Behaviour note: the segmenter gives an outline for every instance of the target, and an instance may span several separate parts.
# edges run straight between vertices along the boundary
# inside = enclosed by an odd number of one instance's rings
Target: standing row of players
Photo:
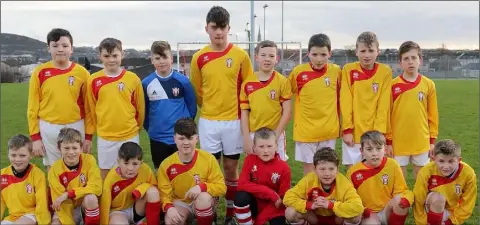
[[[158,70],[141,82],[135,74],[121,69],[122,47],[120,40],[109,38],[102,41],[99,47],[101,59],[106,68],[90,77],[84,68],[69,61],[72,48],[72,38],[68,31],[56,29],[49,33],[47,40],[53,60],[37,68],[32,77],[30,85],[28,116],[34,154],[44,156],[44,164],[48,167],[60,156],[56,148],[56,138],[60,129],[65,126],[76,128],[85,136],[84,151],[90,153],[92,136],[96,131],[98,138],[98,159],[102,177],[117,163],[113,157],[124,142],[132,141],[138,143],[138,134],[142,124],[149,133],[154,164],[157,169],[160,162],[177,149],[173,143],[173,124],[181,117],[196,117],[196,105],[200,106],[199,134],[201,148],[213,153],[219,161],[222,156],[227,188],[227,221],[233,217],[233,201],[237,188],[238,172],[238,161],[241,152],[252,153],[252,133],[260,127],[265,126],[275,131],[278,141],[280,157],[286,159],[284,129],[290,118],[290,97],[295,93],[294,125],[295,159],[304,162],[305,174],[313,170],[313,154],[321,147],[334,147],[335,140],[342,132],[344,141],[342,154],[343,164],[352,165],[362,160],[359,148],[361,134],[369,130],[377,130],[387,135],[387,153],[394,156],[404,169],[410,160],[417,166],[415,171],[428,162],[428,155],[438,134],[438,118],[435,89],[432,81],[417,73],[421,58],[421,51],[418,45],[412,42],[405,42],[400,48],[400,61],[405,72],[391,83],[392,73],[388,66],[375,62],[379,46],[376,36],[370,32],[362,33],[357,39],[357,53],[360,62],[348,64],[341,71],[338,66],[328,63],[331,47],[328,37],[322,34],[311,36],[308,47],[311,63],[297,66],[287,80],[273,70],[277,57],[274,43],[266,41],[258,45],[256,51],[260,71],[254,74],[247,53],[227,41],[229,29],[229,13],[221,7],[213,7],[207,15],[205,28],[212,42],[194,55],[191,67],[191,83],[171,68],[172,59],[169,45],[164,42],[155,42],[152,46],[152,62]],[[406,133],[415,135],[413,140]]]

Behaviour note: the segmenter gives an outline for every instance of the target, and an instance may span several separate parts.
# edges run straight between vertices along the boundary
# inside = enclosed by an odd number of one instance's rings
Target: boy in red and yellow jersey
[[[348,167],[361,161],[360,144],[360,136],[367,131],[372,130],[376,130],[384,134],[387,132],[387,124],[390,105],[390,95],[392,76],[392,70],[388,65],[376,62],[379,51],[379,43],[376,35],[372,32],[363,32],[358,37],[356,43],[356,51],[359,61],[344,65],[342,72],[340,95],[340,104],[342,119],[343,140],[342,147],[342,164],[347,165]]]
[[[247,154],[253,154],[253,146],[252,141],[255,131],[263,127],[269,128],[275,131],[277,140],[277,151],[281,159],[287,161],[285,129],[291,117],[291,103],[290,99],[292,95],[289,80],[282,75],[274,70],[277,59],[277,47],[274,42],[266,40],[259,43],[256,49],[256,60],[259,66],[259,71],[254,74],[248,76],[242,85],[240,97],[241,116],[242,130],[244,142],[244,149]]]
[[[122,49],[122,44],[119,40],[112,38],[106,38],[99,44],[100,58],[105,68],[95,73],[88,79],[87,88],[88,106],[91,113],[87,116],[87,120],[86,134],[91,135],[96,131],[98,136],[97,143],[99,166],[101,170],[101,177],[105,178],[109,170],[116,165],[116,159],[111,155],[117,155],[119,149],[122,144],[129,141],[139,143],[139,132],[143,124],[144,119],[145,103],[143,88],[140,78],[134,73],[127,71],[120,67],[123,56]]]
[[[101,217],[100,224],[137,224],[145,217],[147,225],[156,225],[160,224],[160,218],[161,206],[159,192],[156,187],[157,183],[155,175],[149,166],[143,162],[143,152],[140,146],[134,142],[125,142],[120,147],[118,154],[118,165],[110,170],[104,182],[103,191],[100,202],[101,207],[100,212]]]
[[[92,155],[88,154],[82,153],[82,140],[80,132],[72,128],[62,128],[58,136],[58,148],[61,153],[62,157],[54,163],[48,173],[48,180],[50,187],[52,202],[52,207],[55,211],[52,220],[52,224],[62,224],[66,225],[73,224],[80,224],[82,217],[82,213],[84,216],[84,224],[89,225],[95,225],[100,223],[98,198],[102,193],[102,181],[100,175],[100,171],[97,165],[96,160]]]
[[[403,173],[406,178],[407,167],[410,161],[413,165],[415,178],[420,169],[429,162],[429,153],[433,148],[435,141],[438,136],[439,124],[439,118],[435,85],[432,80],[418,73],[419,67],[422,61],[422,52],[418,44],[411,41],[407,41],[402,44],[399,49],[400,63],[404,73],[392,80],[392,99],[389,131],[387,135],[388,151],[391,155],[393,146],[393,156],[398,162],[402,168]]]
[[[8,144],[8,155],[11,165],[1,170],[0,181],[1,202],[0,209],[0,218],[1,224],[22,224],[26,225],[45,224],[50,224],[51,220],[51,215],[48,210],[46,180],[44,172],[35,165],[30,163],[32,156],[32,143],[27,136],[19,134],[9,139]],[[7,207],[9,212],[8,216],[4,218],[4,214]]]
[[[237,188],[238,172],[238,161],[243,150],[243,142],[240,117],[240,89],[242,83],[253,70],[248,53],[243,49],[228,42],[230,15],[225,8],[218,6],[213,6],[209,11],[206,17],[206,24],[205,29],[209,36],[211,44],[196,52],[192,58],[190,78],[197,97],[197,103],[200,108],[200,117],[198,121],[200,148],[215,155],[219,163],[223,154],[223,170],[227,184],[226,205],[226,224],[233,219],[233,202]]]
[[[254,135],[254,144],[255,154],[248,155],[245,159],[240,176],[238,190],[234,204],[236,217],[238,224],[243,225],[251,224],[262,225],[267,222],[271,225],[285,225],[285,209],[282,200],[286,192],[290,187],[291,175],[290,169],[287,163],[280,159],[277,151],[277,143],[276,132],[268,128],[259,128]]]
[[[286,219],[292,224],[326,224],[330,225],[339,224],[343,224],[347,225],[354,224],[360,224],[361,219],[364,208],[360,197],[351,183],[345,176],[338,172],[338,158],[334,149],[327,147],[323,147],[314,154],[314,161],[315,170],[304,177],[291,189],[286,193],[283,201],[287,208],[285,212]]]
[[[46,167],[48,172],[51,165],[62,156],[57,149],[57,139],[59,131],[64,127],[71,127],[79,130],[82,135],[82,139],[85,139],[85,115],[89,113],[85,106],[86,96],[86,83],[90,73],[82,66],[70,61],[70,57],[73,50],[73,40],[69,31],[57,28],[50,31],[47,36],[48,50],[52,56],[52,60],[38,66],[33,72],[30,80],[29,89],[27,115],[30,136],[33,142],[33,155],[43,157],[43,163]],[[87,135],[83,147],[85,152],[89,153],[91,148],[91,136]]]
[[[453,141],[448,139],[437,142],[433,150],[433,157],[434,161],[427,164],[419,171],[413,191],[415,199],[413,211],[416,224],[421,225],[438,225],[442,224],[447,225],[458,224],[462,224],[472,215],[477,197],[477,178],[474,170],[467,164],[461,161],[461,149],[459,145]]]
[[[310,59],[309,63],[296,66],[289,75],[289,79],[292,86],[292,91],[295,95],[294,113],[293,138],[296,142],[295,147],[295,160],[303,162],[304,168],[304,176],[314,170],[313,161],[312,162],[315,151],[323,147],[329,147],[334,149],[336,140],[339,136],[340,131],[339,112],[338,104],[340,83],[339,80],[341,73],[340,67],[334,64],[328,63],[328,59],[331,55],[331,43],[329,37],[324,34],[315,34],[310,38],[308,46],[308,55]]]
[[[398,163],[394,159],[385,157],[385,148],[386,140],[383,134],[377,131],[368,131],[361,136],[361,152],[364,160],[352,166],[347,172],[346,176],[350,180],[360,196],[365,207],[362,225],[377,224],[403,225],[407,217],[409,208],[413,203],[414,198],[413,193],[409,190]]]

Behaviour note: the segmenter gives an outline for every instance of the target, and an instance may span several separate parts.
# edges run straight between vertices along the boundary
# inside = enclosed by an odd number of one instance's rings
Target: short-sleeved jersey
[[[255,224],[260,224],[262,225],[273,218],[280,216],[284,216],[285,211],[285,207],[276,208],[274,204],[279,198],[283,198],[286,192],[290,189],[291,175],[290,169],[287,163],[280,159],[278,153],[272,160],[265,162],[256,155],[252,154],[247,156],[244,161],[238,184],[238,191],[245,191],[251,194],[256,198],[258,211],[257,216],[255,219]]]
[[[103,192],[100,201],[100,224],[109,224],[109,217],[110,211],[114,211],[123,210],[133,206],[135,201],[134,196],[139,198],[143,197],[150,186],[157,186],[157,181],[155,175],[151,169],[146,163],[142,163],[138,169],[138,173],[135,177],[127,179],[122,177],[120,168],[116,166],[109,171],[104,181]]]
[[[263,127],[267,127],[273,130],[276,129],[280,121],[282,114],[282,103],[292,98],[291,88],[288,79],[276,71],[273,71],[271,77],[266,81],[260,81],[255,73],[249,76],[248,76],[242,85],[240,97],[240,106],[242,110],[250,110],[249,117],[249,127],[251,133]]]
[[[342,70],[340,97],[340,104],[342,119],[342,129],[344,134],[353,132],[354,140],[355,143],[360,143],[360,138],[363,133],[370,130],[377,130],[382,133],[386,134],[387,130],[387,124],[390,107],[392,71],[388,65],[380,63],[375,63],[373,69],[369,70],[362,68],[359,62],[345,64]]]
[[[89,194],[93,194],[99,197],[102,193],[102,180],[100,174],[100,170],[93,155],[82,153],[80,156],[78,168],[74,170],[70,170],[64,163],[63,159],[60,159],[54,162],[48,173],[48,179],[52,200],[53,202],[64,193],[68,193],[68,199],[61,204],[60,210],[56,212],[59,219],[62,224],[74,224],[75,222],[70,210],[81,205],[83,201],[83,197]]]
[[[126,140],[131,138],[138,134],[143,124],[145,112],[145,103],[144,94],[140,78],[134,73],[124,70],[117,77],[110,77],[105,74],[104,69],[95,73],[88,79],[87,88],[88,105],[90,112],[87,123],[86,134],[91,135],[96,131],[98,135],[104,139],[115,141]]]
[[[362,214],[364,209],[361,198],[357,193],[355,189],[348,179],[344,175],[337,173],[336,178],[332,185],[329,192],[324,191],[315,172],[311,172],[304,177],[292,188],[286,193],[283,201],[285,206],[294,208],[298,213],[306,213],[308,210],[312,210],[311,207],[314,201],[317,197],[321,196],[332,202],[329,209],[324,209],[322,208],[315,210],[315,214],[322,216],[330,216],[334,215],[343,218],[352,218]]]
[[[239,47],[230,43],[224,51],[220,52],[213,51],[210,45],[206,46],[194,54],[192,60],[190,70],[191,71],[190,78],[197,97],[197,104],[201,107],[200,112],[200,117],[211,120],[238,120],[240,117],[240,90],[242,82],[249,75],[253,73],[251,62],[247,52]]]
[[[319,70],[313,68],[311,64],[307,63],[296,66],[289,75],[289,80],[292,87],[292,91],[295,96],[294,111],[293,140],[301,142],[317,142],[339,138],[340,127],[339,116],[339,91],[340,85],[339,80],[341,73],[340,66],[329,63]]]
[[[190,204],[191,200],[185,198],[185,193],[191,188],[199,184],[202,192],[206,192],[215,197],[220,197],[225,195],[226,191],[226,187],[224,177],[218,163],[213,155],[205,151],[197,149],[193,153],[194,155],[192,161],[186,164],[180,160],[178,153],[174,153],[162,162],[157,172],[160,195],[162,204],[163,211],[166,212],[171,207],[173,207],[173,200],[179,200]]]
[[[1,170],[0,183],[1,198],[0,221],[7,220],[13,222],[17,220],[25,214],[34,214],[38,224],[50,224],[51,220],[51,215],[48,209],[47,196],[46,180],[44,172],[34,165],[30,164],[26,174],[21,178],[16,177],[13,172],[11,165]],[[4,218],[4,213],[8,207],[9,215]]]
[[[352,166],[347,172],[346,176],[353,184],[359,195],[362,199],[363,205],[367,208],[371,209],[374,212],[378,212],[382,210],[392,198],[399,194],[401,198],[406,198],[410,204],[413,204],[414,197],[412,192],[409,190],[399,164],[394,159],[385,157],[379,167],[373,168],[365,165],[364,162],[360,162]],[[376,193],[373,196],[372,193]]]
[[[477,178],[474,170],[467,164],[463,162],[460,162],[457,171],[450,177],[446,177],[441,174],[435,162],[430,162],[419,171],[413,191],[415,200],[413,211],[416,224],[427,225],[427,215],[425,211],[425,202],[428,193],[433,192],[439,193],[445,197],[446,201],[445,209],[452,213],[451,214],[448,219],[454,224],[462,224],[472,215],[477,197]]]
[[[52,61],[50,61],[36,67],[31,76],[29,83],[29,87],[27,115],[29,130],[32,140],[40,140],[41,136],[39,128],[39,119],[43,120],[53,124],[67,124],[72,123],[84,118],[86,113],[85,105],[86,97],[86,83],[90,74],[85,68],[78,64],[72,62],[70,67],[66,69],[61,69],[55,68]]]
[[[439,119],[436,92],[434,82],[425,76],[419,75],[413,83],[406,80],[400,75],[392,81],[392,99],[389,130],[387,137],[389,144],[392,144],[394,155],[398,156],[422,154],[430,149],[430,144],[434,144],[437,137],[439,128]]]

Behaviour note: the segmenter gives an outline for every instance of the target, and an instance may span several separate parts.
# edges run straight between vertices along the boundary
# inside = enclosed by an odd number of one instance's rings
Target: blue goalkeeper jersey
[[[188,78],[175,70],[172,70],[171,74],[165,78],[161,77],[155,72],[143,79],[142,84],[144,92],[145,102],[145,114],[144,129],[148,132],[150,139],[168,144],[174,144],[174,125],[178,119],[189,117],[195,118],[197,112],[196,97],[192,86]]]

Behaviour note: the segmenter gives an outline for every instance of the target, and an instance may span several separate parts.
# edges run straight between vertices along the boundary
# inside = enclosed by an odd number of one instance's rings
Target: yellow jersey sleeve
[[[45,174],[40,169],[36,168],[36,170],[33,170],[35,178],[35,195],[36,201],[35,216],[38,224],[50,224],[51,220],[51,215],[48,208],[47,193],[47,186]],[[3,198],[2,201],[3,203]]]
[[[344,133],[351,133],[352,129],[354,128],[353,119],[353,93],[351,84],[352,84],[351,78],[349,72],[349,70],[345,65],[342,70],[340,90],[340,108],[342,120],[342,129]]]
[[[103,183],[102,179],[100,175],[100,169],[97,164],[95,159],[92,155],[88,154],[84,154],[85,158],[84,157],[85,160],[84,165],[89,167],[88,172],[88,179],[87,183],[85,187],[75,187],[73,188],[74,198],[72,199],[76,200],[84,197],[89,194],[93,194],[97,196],[101,196],[102,192],[102,183]]]
[[[428,122],[430,134],[430,139],[431,139],[430,143],[433,144],[435,143],[435,139],[438,137],[439,129],[439,115],[437,101],[437,97],[435,83],[432,81],[430,81],[430,87],[429,89],[430,93],[428,94],[427,101],[427,106]]]
[[[198,66],[198,56],[196,53],[192,58],[190,69],[190,80],[194,89],[196,97],[196,101],[199,107],[202,107],[203,99],[202,80],[202,75],[199,67]]]
[[[226,186],[224,177],[219,165],[217,161],[212,154],[209,161],[209,162],[211,170],[205,183],[206,187],[206,192],[210,194],[211,196],[216,197],[224,196],[226,193],[227,188]]]
[[[283,202],[285,206],[294,208],[296,212],[302,213],[306,213],[307,211],[307,201],[304,196],[307,196],[306,189],[307,191],[307,184],[309,177],[313,174],[309,174],[303,178],[292,188],[287,191],[283,199]]]
[[[108,174],[104,182],[102,194],[100,200],[100,224],[109,224],[109,217],[111,206],[112,200],[111,185],[112,187],[111,179],[107,179],[109,178]],[[109,171],[109,174],[113,173],[112,171],[113,169]]]
[[[392,73],[392,71],[390,67],[388,67],[384,77],[384,80],[381,85],[381,89],[379,92],[379,96],[377,108],[376,112],[376,116],[374,122],[374,130],[378,130],[380,132],[384,134],[387,132],[387,123],[389,116],[388,114],[390,110],[390,105],[392,96],[391,95]]]
[[[28,104],[27,109],[27,117],[29,128],[29,132],[32,140],[39,140],[41,139],[40,135],[39,122],[40,99],[40,82],[38,72],[39,74],[40,67],[38,67],[32,72],[29,84]]]

